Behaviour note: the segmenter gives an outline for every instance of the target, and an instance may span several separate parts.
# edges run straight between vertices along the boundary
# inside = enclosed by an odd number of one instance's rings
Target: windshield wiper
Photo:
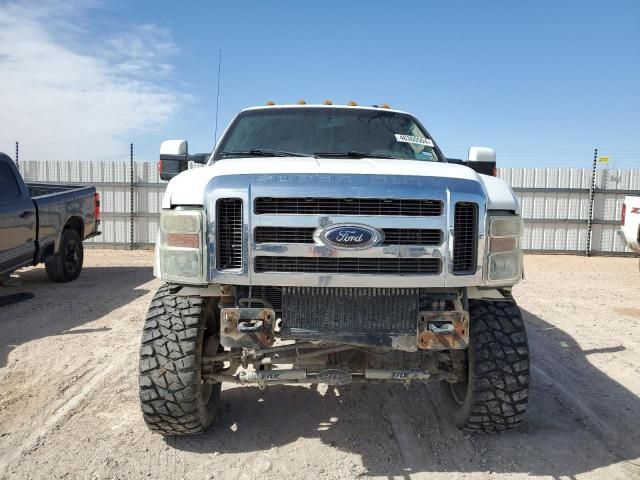
[[[371,158],[392,159],[397,159],[397,157],[386,155],[376,154],[354,151],[349,151],[345,152],[318,152],[313,155],[317,158],[323,157],[332,158],[363,158],[367,157]]]
[[[291,156],[298,157],[310,157],[311,155],[299,153],[276,150],[266,149],[254,149],[246,151],[226,151],[220,152],[220,155],[227,156],[258,156],[281,157]]]

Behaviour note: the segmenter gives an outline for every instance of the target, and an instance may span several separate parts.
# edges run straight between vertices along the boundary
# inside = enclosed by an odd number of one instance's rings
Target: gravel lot
[[[141,420],[137,397],[137,360],[142,321],[151,296],[160,283],[151,274],[152,253],[89,249],[86,253],[84,274],[75,282],[61,285],[48,283],[43,267],[19,272],[20,287],[0,289],[0,295],[22,291],[34,292],[34,299],[0,308],[0,479],[44,478],[117,479],[153,478],[220,479],[285,478],[424,478],[437,479],[540,478],[619,479],[640,478],[640,333],[640,278],[637,259],[554,256],[525,256],[527,278],[515,291],[528,326],[532,356],[532,387],[528,425],[523,431],[494,436],[461,434],[444,419],[438,404],[435,385],[416,385],[407,390],[401,385],[353,386],[338,389],[274,386],[262,392],[252,387],[225,388],[222,407],[215,427],[203,436],[165,439],[148,431]]]

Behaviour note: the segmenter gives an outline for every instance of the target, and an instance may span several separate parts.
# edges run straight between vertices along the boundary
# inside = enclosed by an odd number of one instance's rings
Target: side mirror
[[[468,154],[467,166],[477,172],[477,173],[497,177],[496,160],[496,154],[494,149],[486,147],[470,147]]]
[[[160,148],[160,156],[167,155],[177,156],[178,155],[184,155],[188,154],[188,141],[180,139],[178,140],[167,140],[162,142]]]
[[[477,161],[490,162],[496,162],[496,154],[494,149],[486,147],[470,147],[468,154],[468,161],[471,162]]]
[[[496,161],[496,155],[493,149],[485,147],[470,147],[468,155],[468,160],[455,159],[451,158],[447,158],[447,162],[466,166],[478,173],[491,176],[497,176]]]
[[[188,156],[188,144],[186,140],[166,140],[161,143],[160,150],[160,156],[158,165],[158,169],[161,180],[168,181],[183,171],[188,169],[187,154]]]
[[[186,140],[168,140],[161,143],[160,150],[160,157],[158,165],[158,169],[161,180],[167,181],[171,179],[189,168],[189,161],[200,164],[206,164],[208,154],[202,154],[188,155],[188,144]]]

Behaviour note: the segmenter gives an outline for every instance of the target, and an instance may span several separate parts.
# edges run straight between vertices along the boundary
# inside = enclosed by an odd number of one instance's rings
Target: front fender
[[[478,176],[484,187],[488,199],[487,210],[502,210],[513,211],[520,216],[521,210],[520,200],[507,183],[500,179],[492,176],[484,175],[478,175]]]

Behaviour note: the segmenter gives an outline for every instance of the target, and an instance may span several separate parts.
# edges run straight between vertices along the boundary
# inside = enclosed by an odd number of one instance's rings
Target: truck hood
[[[285,174],[308,175],[369,175],[392,176],[430,177],[436,182],[446,184],[446,178],[478,182],[488,196],[488,209],[512,210],[519,211],[519,202],[510,187],[503,181],[497,178],[478,174],[468,167],[454,164],[392,159],[319,159],[303,157],[261,157],[259,158],[236,158],[217,161],[212,165],[185,171],[170,181],[163,199],[163,208],[170,208],[176,205],[204,205],[206,188],[208,184],[217,177],[235,175],[280,175]]]

